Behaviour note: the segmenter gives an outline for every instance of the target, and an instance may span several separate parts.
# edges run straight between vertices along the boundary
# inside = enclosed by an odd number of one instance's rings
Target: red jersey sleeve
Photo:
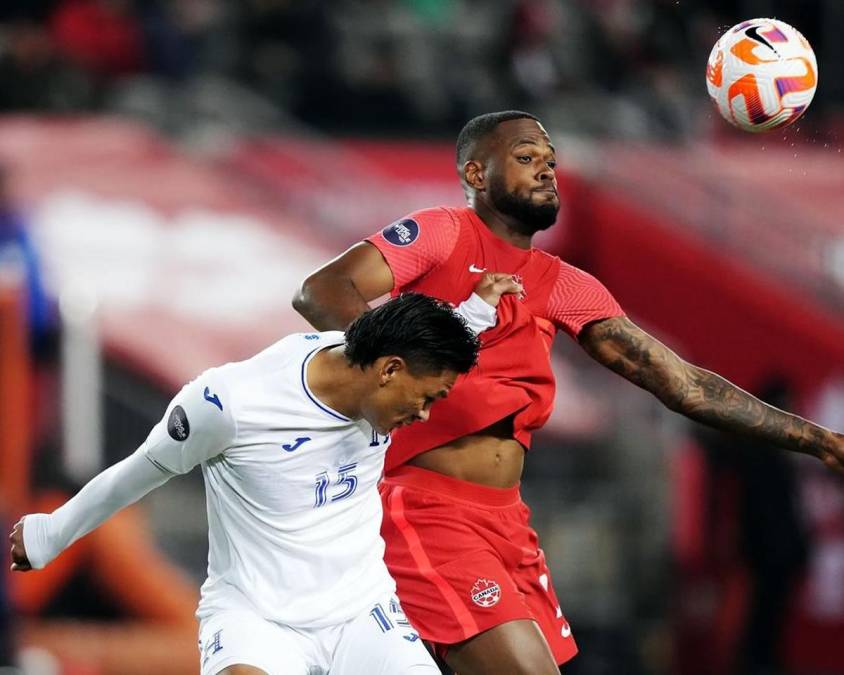
[[[605,286],[591,275],[560,260],[558,276],[549,297],[548,316],[558,328],[564,330],[571,336],[576,338],[585,325],[591,322],[624,315],[623,310]]]
[[[399,290],[415,280],[420,278],[448,259],[455,248],[460,229],[459,221],[445,208],[433,208],[414,212],[365,239],[378,248],[391,269],[394,279],[394,290]]]

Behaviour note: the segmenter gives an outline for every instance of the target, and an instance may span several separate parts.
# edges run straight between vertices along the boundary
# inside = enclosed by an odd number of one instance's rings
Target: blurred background
[[[22,513],[53,510],[95,473],[136,449],[180,385],[210,365],[247,357],[289,332],[307,329],[289,303],[302,276],[349,245],[417,208],[464,202],[453,165],[453,139],[470,116],[499,109],[523,108],[541,117],[558,147],[563,206],[557,227],[542,235],[539,245],[600,277],[635,321],[689,358],[767,399],[838,429],[844,429],[844,5],[841,0],[330,0],[3,0],[0,13],[0,520],[6,532]],[[844,674],[844,485],[816,463],[706,430],[668,412],[647,395],[596,365],[563,334],[553,352],[558,384],[556,413],[528,457],[524,491],[553,571],[556,589],[581,646],[570,675]],[[44,572],[19,576],[0,571],[0,672],[4,675],[135,675],[198,673],[194,608],[207,554],[203,487],[198,472],[172,481],[71,548]],[[707,99],[704,74],[709,49],[729,26],[757,16],[775,16],[797,27],[815,47],[821,79],[816,97],[805,117],[787,131],[755,136],[731,131]]]

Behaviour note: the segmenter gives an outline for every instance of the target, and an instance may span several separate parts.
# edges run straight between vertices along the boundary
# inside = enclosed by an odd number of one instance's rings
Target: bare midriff
[[[409,460],[409,464],[450,476],[459,479],[495,488],[511,488],[519,482],[522,474],[525,451],[524,447],[512,437],[513,433],[512,417],[508,417],[476,433],[461,437],[446,444],[422,453]]]

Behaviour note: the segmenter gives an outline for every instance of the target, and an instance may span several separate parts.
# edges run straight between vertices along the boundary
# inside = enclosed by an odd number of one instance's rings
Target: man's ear
[[[379,382],[380,386],[385,386],[395,378],[398,373],[407,369],[407,364],[400,356],[387,356],[381,366],[379,373]]]
[[[468,186],[477,191],[484,191],[486,187],[485,181],[484,168],[481,162],[477,160],[469,160],[464,164],[463,171],[464,180]]]

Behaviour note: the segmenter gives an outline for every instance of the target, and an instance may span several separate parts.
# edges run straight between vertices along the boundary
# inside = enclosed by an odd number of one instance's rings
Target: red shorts
[[[533,619],[540,627],[559,665],[566,662],[578,652],[568,623],[562,613],[552,586],[543,551],[539,548],[537,535],[529,525],[530,510],[521,500],[518,486],[510,489],[493,488],[470,483],[427,470],[405,465],[393,470],[383,480],[379,488],[384,508],[382,535],[386,543],[385,561],[397,584],[399,598],[408,617],[422,637],[434,645],[439,656],[443,657],[449,646],[463,641],[493,627],[514,620]]]

